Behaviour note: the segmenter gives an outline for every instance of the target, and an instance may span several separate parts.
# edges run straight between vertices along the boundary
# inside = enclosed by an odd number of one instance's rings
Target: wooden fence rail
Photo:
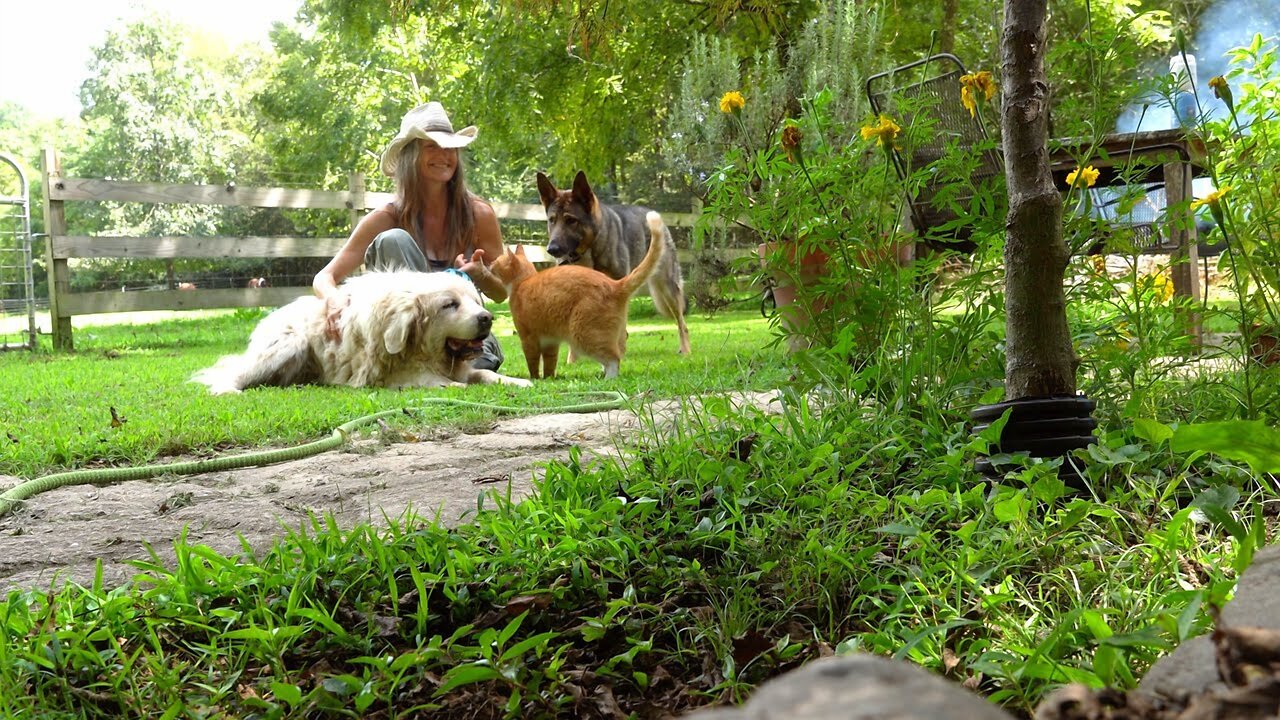
[[[141,292],[71,292],[69,260],[88,258],[170,259],[181,258],[331,258],[347,238],[259,237],[207,237],[175,236],[141,237],[68,235],[64,204],[69,202],[104,201],[306,209],[347,209],[352,227],[367,211],[391,201],[392,193],[366,192],[362,174],[352,173],[346,191],[240,187],[235,185],[191,185],[117,181],[101,179],[63,177],[59,155],[50,148],[42,153],[45,225],[49,237],[45,247],[53,344],[59,350],[73,349],[72,316],[116,312],[274,306],[282,305],[311,291],[309,286],[252,288],[172,290]],[[541,205],[494,202],[493,206],[499,219],[545,223],[545,212]],[[672,227],[691,227],[698,216],[693,213],[663,213],[664,220]],[[550,261],[543,246],[525,246],[535,263]],[[681,249],[681,260],[687,263],[689,252]]]

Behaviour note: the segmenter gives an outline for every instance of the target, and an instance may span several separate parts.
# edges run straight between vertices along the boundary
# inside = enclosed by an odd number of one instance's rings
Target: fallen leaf
[[[549,605],[552,599],[550,593],[543,593],[535,595],[524,595],[511,598],[504,607],[509,615],[518,615],[532,608],[543,609]]]
[[[127,419],[120,416],[114,406],[110,406],[109,408],[111,416],[111,420],[110,424],[112,428],[118,428],[128,421]]]
[[[756,433],[749,433],[735,442],[733,449],[730,454],[733,459],[739,461],[746,461],[749,457],[752,451],[757,435]]]
[[[773,642],[762,633],[753,630],[747,632],[740,636],[733,639],[733,658],[738,667],[741,668],[773,647]]]
[[[950,648],[943,648],[942,655],[942,659],[944,675],[948,675],[959,665],[960,660]]]

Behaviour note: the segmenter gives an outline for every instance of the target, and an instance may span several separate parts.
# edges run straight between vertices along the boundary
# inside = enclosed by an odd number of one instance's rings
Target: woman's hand
[[[341,332],[339,326],[339,320],[344,310],[350,303],[350,296],[341,290],[336,290],[324,298],[325,321],[324,334],[330,339],[336,342],[341,339]]]
[[[459,254],[454,262],[454,266],[471,277],[473,281],[487,273],[487,268],[484,262],[484,250],[478,249],[474,251],[470,260],[466,259],[465,254]]]
[[[484,295],[495,302],[501,302],[507,299],[507,290],[501,281],[491,273],[484,261],[485,251],[481,249],[476,249],[469,262],[463,253],[454,260],[455,267],[466,274]]]

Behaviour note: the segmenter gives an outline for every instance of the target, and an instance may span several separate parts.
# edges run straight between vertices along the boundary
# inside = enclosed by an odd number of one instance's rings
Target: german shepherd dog
[[[559,265],[580,265],[597,270],[619,281],[634,271],[645,256],[650,242],[650,234],[646,219],[649,208],[632,205],[607,205],[599,202],[583,171],[578,171],[570,190],[560,191],[541,171],[537,175],[537,185],[548,220],[548,253],[557,259]],[[690,350],[689,334],[684,315],[686,308],[682,277],[675,246],[668,228],[663,224],[661,233],[664,249],[658,267],[648,280],[648,287],[656,308],[661,314],[675,319],[678,327],[680,354],[688,354]]]

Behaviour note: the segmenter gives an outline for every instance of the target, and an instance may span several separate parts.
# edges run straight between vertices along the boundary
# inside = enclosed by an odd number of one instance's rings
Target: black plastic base
[[[1090,416],[1097,403],[1083,395],[1071,396],[1024,398],[979,407],[969,412],[974,434],[980,433],[1001,417],[1006,410],[1011,410],[1010,417],[1002,431],[999,443],[993,450],[1004,455],[1024,452],[1033,457],[1042,458],[1060,457],[1097,442],[1092,433],[1098,423]],[[1083,488],[1081,460],[1069,456],[1059,469],[1059,477],[1068,485],[1078,489]],[[1000,477],[1009,468],[993,464],[989,458],[983,457],[975,461],[975,469],[989,477]]]

